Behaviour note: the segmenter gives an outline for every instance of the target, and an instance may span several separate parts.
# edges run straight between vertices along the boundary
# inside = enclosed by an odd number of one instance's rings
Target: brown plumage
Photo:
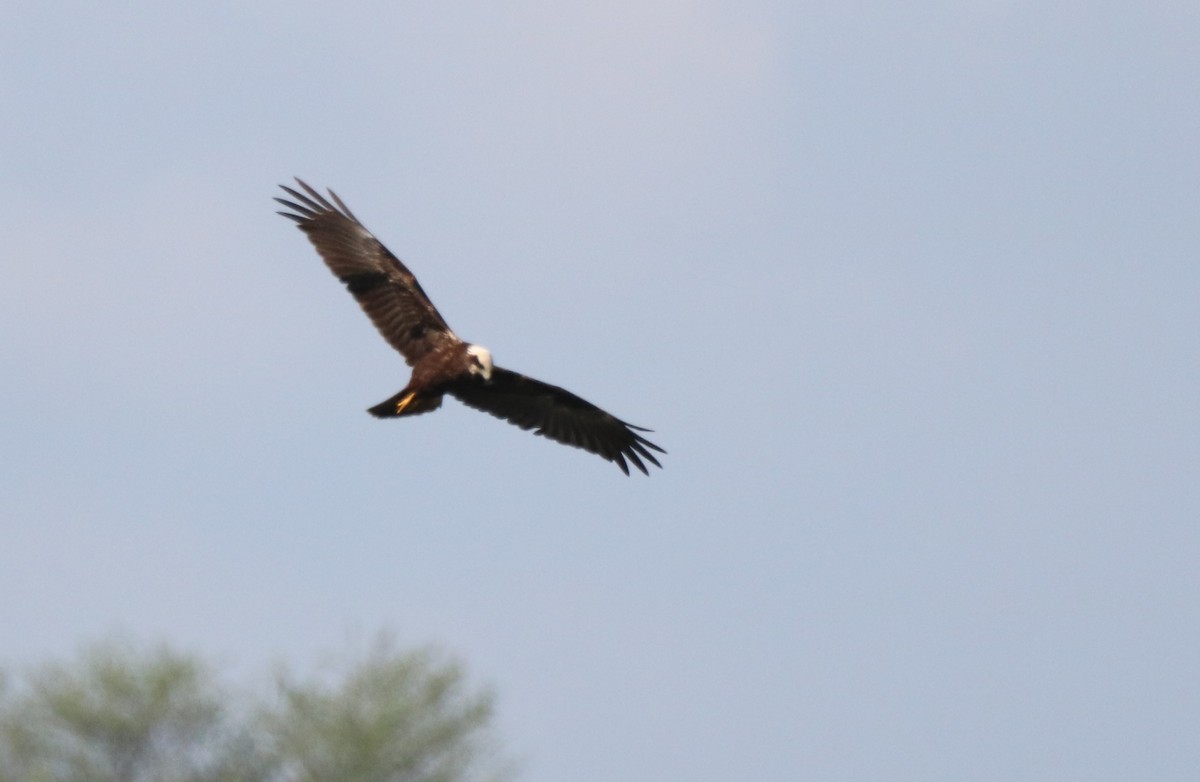
[[[333,273],[347,286],[385,340],[414,368],[408,385],[392,397],[368,410],[377,417],[409,416],[436,410],[447,392],[469,406],[563,444],[577,447],[612,461],[628,476],[628,461],[647,475],[646,462],[662,467],[650,451],[666,452],[637,433],[650,431],[627,423],[563,389],[493,365],[489,351],[459,339],[440,315],[410,270],[363,226],[331,189],[328,199],[297,178],[301,191],[281,186],[294,200],[274,199],[291,211],[278,213],[298,223]]]

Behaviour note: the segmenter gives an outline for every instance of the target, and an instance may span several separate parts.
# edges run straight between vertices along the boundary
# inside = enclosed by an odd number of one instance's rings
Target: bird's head
[[[470,345],[467,350],[467,354],[469,362],[468,369],[468,373],[474,375],[480,375],[485,381],[489,381],[491,378],[493,367],[492,357],[490,351],[483,347],[478,345]]]

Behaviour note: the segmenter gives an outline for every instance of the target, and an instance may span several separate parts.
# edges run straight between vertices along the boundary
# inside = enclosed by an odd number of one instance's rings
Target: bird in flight
[[[393,396],[367,411],[379,418],[407,417],[437,410],[447,393],[466,405],[560,443],[582,449],[613,462],[628,476],[630,463],[648,476],[646,462],[662,467],[651,451],[666,452],[638,433],[651,431],[628,423],[564,389],[494,365],[488,349],[462,340],[451,330],[408,268],[365,228],[331,189],[328,199],[300,179],[295,180],[303,192],[281,184],[291,199],[274,199],[288,209],[277,213],[296,222],[335,276],[344,283],[386,341],[403,356],[412,371],[408,384]]]

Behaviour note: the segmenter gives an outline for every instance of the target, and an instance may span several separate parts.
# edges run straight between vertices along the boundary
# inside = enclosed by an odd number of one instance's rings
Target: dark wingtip
[[[630,472],[623,454],[617,454],[613,460],[626,476],[630,476]]]
[[[649,470],[644,462],[648,462],[662,470],[662,465],[658,460],[647,448],[653,449],[661,453],[667,453],[663,449],[636,434],[632,434],[634,439],[609,458],[617,463],[626,475],[631,475],[626,463],[626,461],[630,462],[645,475],[649,476]]]
[[[631,449],[643,458],[661,469],[663,467],[656,458],[640,443],[634,443]]]
[[[656,451],[663,454],[669,453],[666,450],[644,438],[638,437],[638,443]]]
[[[665,450],[640,435],[634,434],[636,441],[644,445],[661,453],[667,453]],[[621,423],[628,429],[637,432],[653,433],[655,430],[635,425],[622,421]]]
[[[295,177],[295,181],[303,192],[287,185],[282,184],[278,186],[285,192],[296,200],[292,201],[276,197],[275,200],[298,213],[300,217],[290,214],[280,213],[300,223],[326,212],[339,213],[360,225],[362,224],[332,189],[327,190],[332,202],[302,179]]]
[[[648,470],[635,451],[630,450],[624,454],[644,475],[649,475]]]

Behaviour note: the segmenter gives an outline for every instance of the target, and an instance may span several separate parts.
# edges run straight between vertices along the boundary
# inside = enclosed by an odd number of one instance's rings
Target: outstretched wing
[[[330,269],[349,289],[386,341],[404,356],[409,365],[446,341],[459,341],[429,299],[412,273],[362,225],[332,190],[328,192],[333,203],[301,180],[296,179],[303,193],[286,186],[280,187],[296,200],[274,199],[290,210],[279,214],[296,222],[306,234]]]
[[[662,453],[666,452],[637,433],[651,431],[628,424],[581,398],[563,389],[495,366],[489,383],[474,378],[463,380],[451,386],[447,391],[468,406],[485,412],[560,443],[580,448],[614,462],[628,475],[627,460],[644,473],[649,474],[643,460],[662,467],[649,449]]]

